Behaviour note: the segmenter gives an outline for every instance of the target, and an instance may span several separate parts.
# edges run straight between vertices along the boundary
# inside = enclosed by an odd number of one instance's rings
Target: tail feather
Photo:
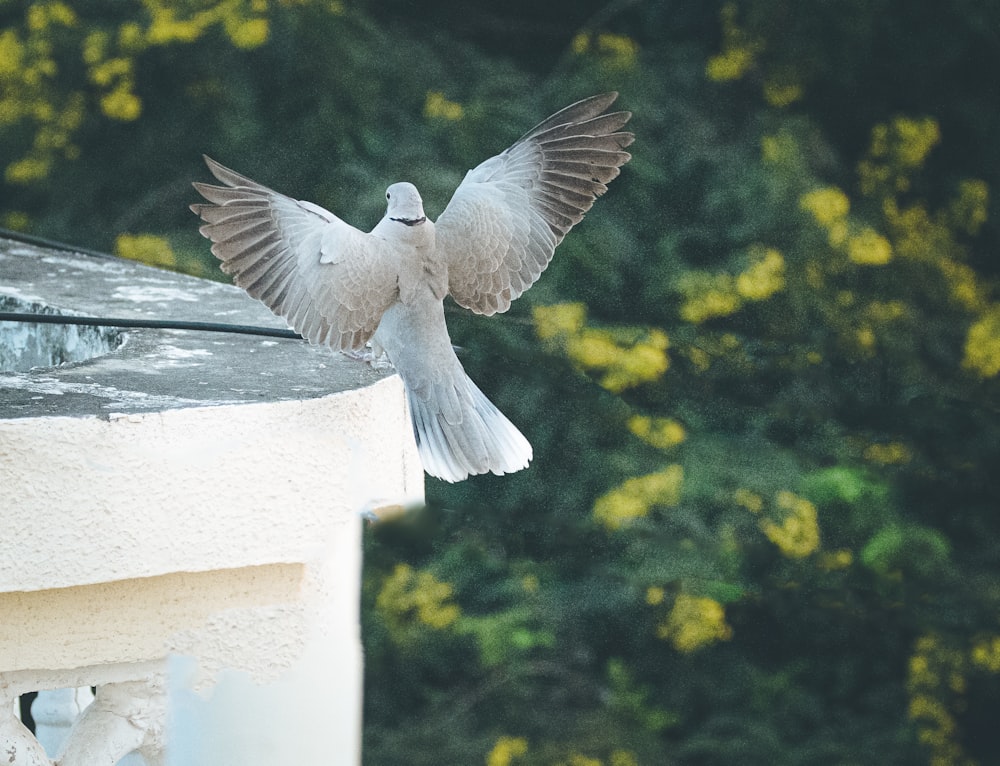
[[[471,475],[491,472],[499,476],[526,468],[532,457],[531,445],[515,426],[491,403],[468,376],[462,374],[459,380],[430,386],[419,395],[407,388],[407,397],[418,450],[427,473],[449,482],[461,481]],[[455,409],[456,396],[461,405]]]
[[[460,481],[471,475],[491,472],[500,475],[527,468],[532,456],[531,445],[512,423],[491,403],[464,371],[455,353],[447,332],[442,301],[429,292],[416,294],[410,302],[398,301],[384,312],[372,345],[385,352],[403,380],[419,453],[426,473],[450,482]]]

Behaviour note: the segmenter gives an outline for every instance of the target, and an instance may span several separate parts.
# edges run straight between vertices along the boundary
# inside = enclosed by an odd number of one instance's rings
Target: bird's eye
[[[388,191],[386,194],[386,198],[387,200],[391,199],[391,195]]]

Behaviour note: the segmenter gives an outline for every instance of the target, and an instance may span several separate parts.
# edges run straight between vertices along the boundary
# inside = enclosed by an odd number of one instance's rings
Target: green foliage
[[[514,3],[498,8],[433,0],[416,15],[410,2],[299,3],[0,4],[0,161],[6,172],[0,205],[3,223],[194,273],[217,273],[186,206],[203,151],[280,190],[324,204],[363,228],[381,216],[383,187],[407,175],[437,215],[463,173],[571,99],[613,87],[634,115],[634,159],[560,249],[542,280],[504,316],[487,320],[449,309],[449,323],[471,375],[534,443],[536,459],[528,471],[449,486],[428,480],[429,507],[365,534],[365,763],[612,766],[647,764],[989,763],[1000,745],[990,716],[1000,702],[999,540],[1000,372],[997,170],[997,9],[968,3],[933,5],[887,0],[794,4],[760,0],[697,4]]]
[[[805,494],[818,503],[825,505],[836,503],[852,506],[865,496],[877,490],[859,469],[846,466],[836,466],[830,468],[817,470],[803,477],[802,484]]]
[[[900,573],[929,577],[941,576],[947,568],[950,546],[945,537],[936,530],[914,525],[892,524],[878,531],[862,548],[860,554],[861,562],[880,574]]]

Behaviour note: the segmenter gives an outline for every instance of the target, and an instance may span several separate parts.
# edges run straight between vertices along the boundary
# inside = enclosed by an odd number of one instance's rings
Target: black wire
[[[196,321],[166,320],[150,320],[123,318],[76,316],[59,314],[42,314],[27,312],[0,312],[0,321],[45,324],[56,324],[124,328],[128,329],[143,328],[188,330],[223,333],[229,333],[302,340],[302,336],[292,330],[255,326]],[[0,228],[0,237],[44,248],[76,253],[108,259],[118,260],[117,256],[86,248],[74,246],[21,232]]]
[[[271,328],[247,325],[239,325],[200,321],[158,320],[64,315],[60,314],[42,314],[26,312],[0,312],[0,321],[45,324],[55,324],[105,327],[170,329],[254,335],[260,336],[302,340],[302,336],[290,329]]]
[[[118,256],[84,247],[75,246],[23,232],[0,228],[0,238],[7,239],[38,247],[81,254],[108,259],[121,260]]]

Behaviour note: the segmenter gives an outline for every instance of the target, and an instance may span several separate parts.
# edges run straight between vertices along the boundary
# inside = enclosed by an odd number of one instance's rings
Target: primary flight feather
[[[453,349],[445,322],[443,300],[449,294],[460,305],[486,316],[503,311],[537,280],[565,235],[582,218],[631,156],[625,151],[635,137],[622,129],[632,115],[626,111],[607,112],[618,93],[608,93],[579,101],[549,117],[500,154],[470,170],[435,223],[426,218],[418,190],[410,183],[395,183],[386,190],[387,213],[370,233],[363,233],[316,204],[290,198],[205,158],[209,170],[224,186],[193,183],[207,202],[190,206],[204,222],[199,231],[213,242],[211,250],[234,282],[271,309],[310,342],[342,351],[359,351],[369,343],[376,357],[384,352],[404,383],[418,449],[426,472],[452,483],[480,473],[506,474],[528,467],[533,449],[519,430],[492,404],[465,373]]]

